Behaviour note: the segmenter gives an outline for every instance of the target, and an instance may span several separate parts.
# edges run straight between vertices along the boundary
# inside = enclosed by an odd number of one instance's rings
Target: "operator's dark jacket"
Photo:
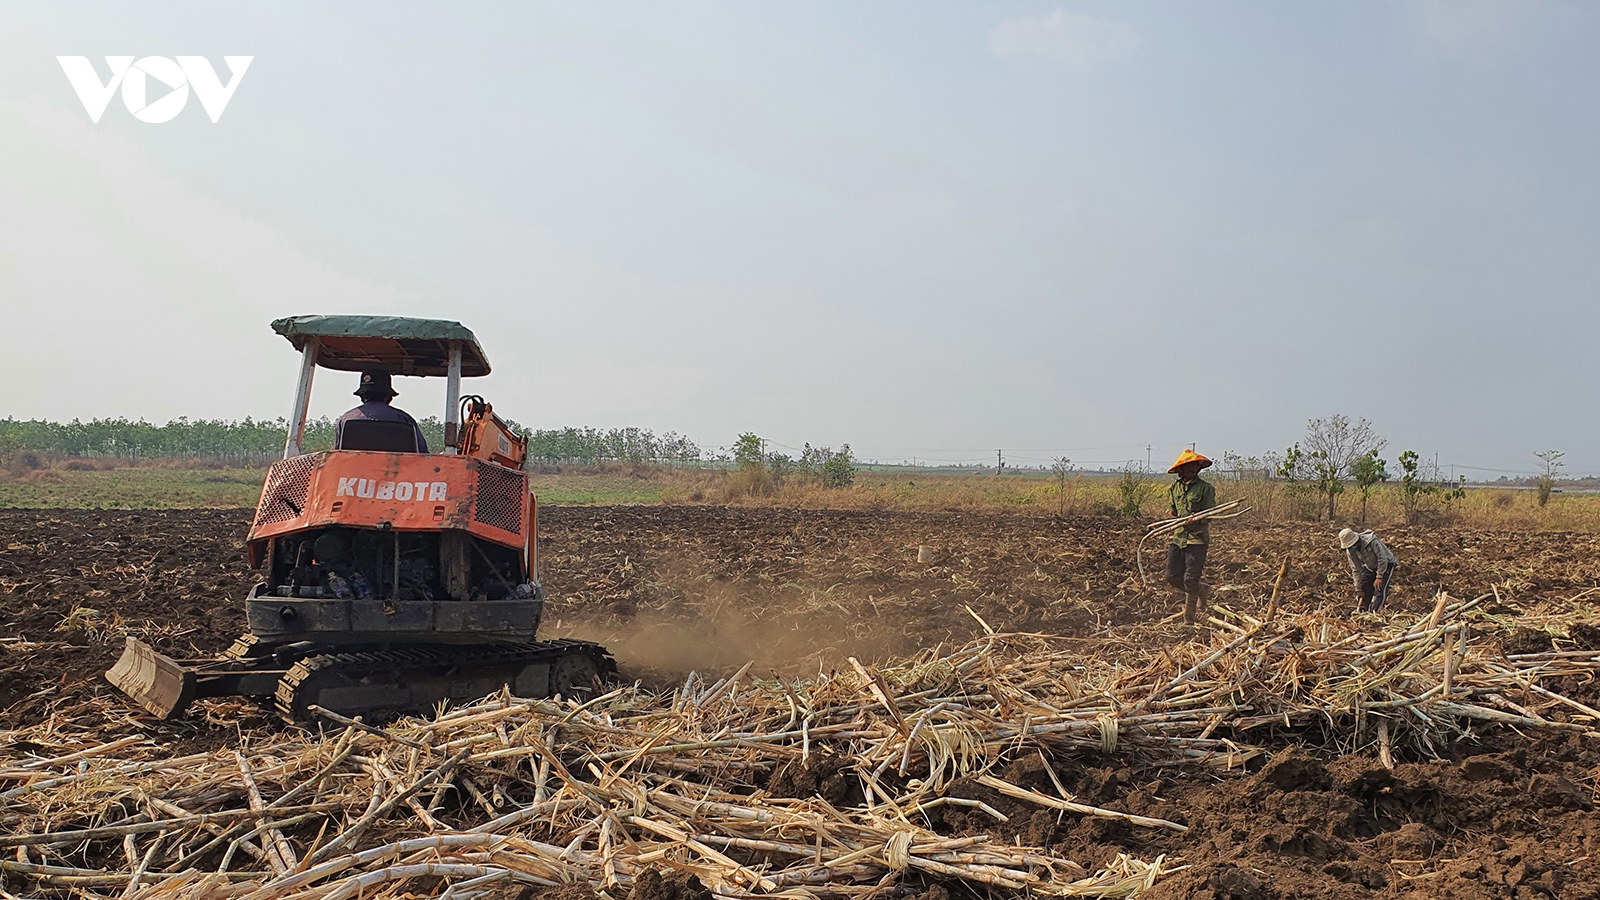
[[[415,434],[416,452],[428,453],[428,446],[424,436],[416,422],[409,414],[387,402],[368,400],[341,415],[337,421],[334,446],[337,450],[343,446],[343,434],[344,426],[347,421],[360,420],[403,423],[411,426]]]

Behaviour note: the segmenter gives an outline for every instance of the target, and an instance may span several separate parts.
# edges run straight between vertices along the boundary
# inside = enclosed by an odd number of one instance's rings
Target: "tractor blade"
[[[130,637],[119,660],[106,674],[107,680],[149,712],[162,719],[167,719],[185,709],[195,695],[196,679],[194,673],[141,641]]]

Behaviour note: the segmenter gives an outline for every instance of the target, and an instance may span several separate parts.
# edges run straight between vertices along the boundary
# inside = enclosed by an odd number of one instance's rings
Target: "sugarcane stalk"
[[[1189,831],[1188,826],[1161,819],[1134,815],[1054,798],[1010,783],[988,775],[979,775],[976,781],[1005,795],[1044,806],[1103,818],[1118,819],[1142,826],[1162,828],[1180,833]]]

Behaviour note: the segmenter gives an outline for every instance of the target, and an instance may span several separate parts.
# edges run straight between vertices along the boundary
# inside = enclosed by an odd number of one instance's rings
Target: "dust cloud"
[[[607,647],[618,661],[624,678],[649,682],[678,681],[690,672],[725,674],[753,661],[752,675],[817,673],[846,665],[850,656],[868,663],[921,651],[923,644],[892,622],[857,619],[849,622],[838,616],[802,612],[773,616],[729,615],[726,605],[717,617],[688,618],[649,610],[625,621],[568,616],[551,625],[550,635],[595,641]]]

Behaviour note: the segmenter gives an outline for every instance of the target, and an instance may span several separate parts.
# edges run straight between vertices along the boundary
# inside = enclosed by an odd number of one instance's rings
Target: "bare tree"
[[[1303,440],[1304,448],[1297,455],[1297,467],[1304,467],[1304,474],[1318,492],[1327,498],[1327,515],[1330,521],[1335,517],[1336,496],[1344,490],[1345,483],[1354,477],[1363,457],[1374,456],[1386,446],[1387,440],[1376,434],[1369,420],[1359,417],[1353,424],[1349,417],[1342,414],[1335,414],[1326,418],[1309,420],[1306,434]]]
[[[1065,501],[1068,482],[1076,470],[1069,457],[1054,457],[1052,460],[1051,471],[1056,481],[1056,489],[1058,500],[1058,516],[1064,512],[1066,505]]]
[[[1557,473],[1565,464],[1559,460],[1566,454],[1562,451],[1550,449],[1533,453],[1544,464],[1545,472],[1536,478],[1537,498],[1538,505],[1542,507],[1546,505],[1553,490]]]

